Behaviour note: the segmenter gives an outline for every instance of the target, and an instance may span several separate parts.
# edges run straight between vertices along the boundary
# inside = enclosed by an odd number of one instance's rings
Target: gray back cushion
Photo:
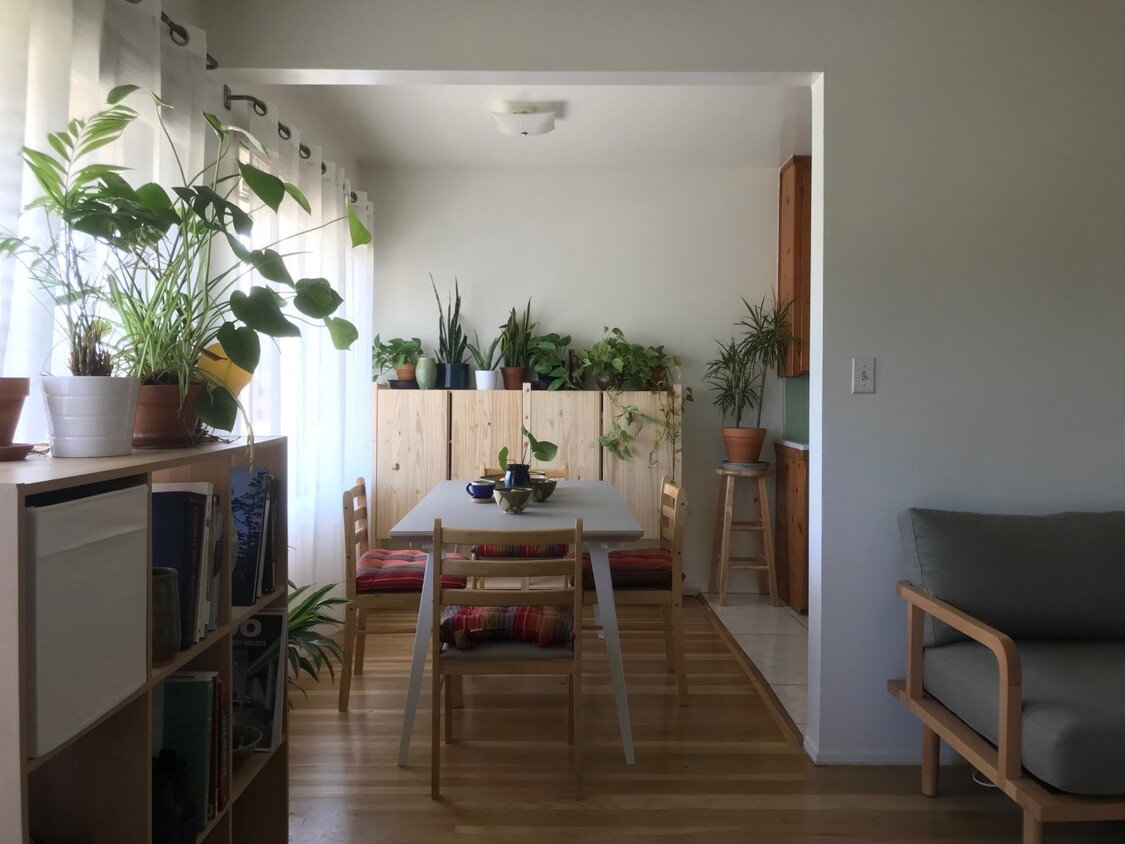
[[[910,509],[900,514],[900,530],[906,558],[912,570],[910,579],[928,592],[1016,639],[1071,640],[1125,640],[1125,512],[1068,513],[1046,516],[996,515],[917,509]],[[965,638],[951,627],[926,616],[925,646],[945,644]]]

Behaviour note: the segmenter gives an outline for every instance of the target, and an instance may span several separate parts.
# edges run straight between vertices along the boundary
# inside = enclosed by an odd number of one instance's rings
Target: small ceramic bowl
[[[517,514],[522,512],[530,500],[533,489],[525,487],[514,487],[505,489],[496,489],[494,493],[494,499],[503,512],[511,514]]]
[[[232,764],[232,769],[237,770],[249,759],[262,740],[263,736],[261,731],[258,727],[247,725],[240,725],[235,727],[233,735]]]
[[[544,477],[540,478],[532,477],[532,497],[535,502],[543,502],[547,500],[555,490],[557,485],[557,480]]]

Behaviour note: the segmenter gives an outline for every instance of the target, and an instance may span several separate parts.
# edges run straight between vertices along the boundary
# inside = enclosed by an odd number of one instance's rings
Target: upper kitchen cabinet
[[[780,174],[778,280],[778,301],[783,304],[790,302],[790,328],[792,336],[789,352],[778,364],[778,375],[783,377],[803,375],[809,373],[811,292],[810,285],[811,156],[792,156],[782,168]]]

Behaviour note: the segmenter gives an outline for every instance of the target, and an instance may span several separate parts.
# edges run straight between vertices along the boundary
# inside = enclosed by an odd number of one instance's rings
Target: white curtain
[[[370,245],[350,250],[346,212],[349,203],[369,229],[373,211],[367,199],[316,145],[270,103],[263,118],[239,102],[228,112],[222,107],[222,69],[206,71],[206,33],[188,26],[186,45],[161,22],[160,0],[41,0],[19,4],[5,16],[0,59],[0,228],[29,235],[38,223],[18,210],[36,194],[37,187],[15,154],[20,146],[44,147],[47,133],[100,108],[111,87],[132,83],[157,92],[173,106],[166,122],[182,161],[177,165],[139,91],[129,102],[143,114],[121,143],[104,148],[106,162],[128,165],[133,184],[156,179],[167,186],[181,183],[180,165],[189,178],[200,169],[214,143],[199,113],[206,110],[250,130],[270,153],[259,165],[299,187],[311,201],[311,215],[287,200],[280,215],[257,214],[253,236],[257,247],[285,238],[281,249],[294,277],[327,278],[345,300],[338,314],[354,322],[360,337],[349,352],[336,351],[323,327],[302,326],[303,337],[264,345],[261,364],[243,397],[256,435],[288,435],[290,577],[297,583],[339,582],[344,576],[339,496],[370,464],[371,435],[370,372],[372,258]],[[12,260],[0,263],[0,374],[32,376],[65,370],[65,346],[58,341],[50,306]],[[25,406],[17,439],[32,442],[47,438],[37,384],[32,395]],[[280,136],[279,122],[287,126],[289,139]]]

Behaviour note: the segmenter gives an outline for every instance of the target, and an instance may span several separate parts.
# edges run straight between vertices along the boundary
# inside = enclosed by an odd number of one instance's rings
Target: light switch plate
[[[875,358],[852,358],[852,377],[851,392],[854,394],[875,392]]]

